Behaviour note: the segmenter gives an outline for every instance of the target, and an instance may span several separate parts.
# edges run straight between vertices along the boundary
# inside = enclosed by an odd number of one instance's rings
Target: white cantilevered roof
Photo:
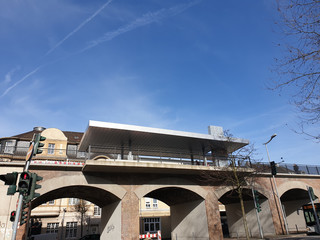
[[[232,152],[248,144],[248,140],[237,138],[228,138],[224,136],[218,136],[207,134],[194,133],[188,132],[163,129],[130,125],[105,122],[95,121],[90,120],[88,127],[85,132],[80,143],[79,151],[86,151],[89,146],[106,148],[111,147],[119,147],[123,146],[128,148],[130,144],[132,149],[142,149],[147,151],[160,150],[169,150],[174,152],[197,153],[204,151],[206,153],[214,149],[225,149],[229,152]]]

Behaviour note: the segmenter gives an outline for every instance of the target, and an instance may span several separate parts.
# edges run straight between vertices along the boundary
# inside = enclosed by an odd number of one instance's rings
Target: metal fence
[[[58,149],[43,148],[43,153],[36,155],[35,159],[57,160],[58,161],[72,160],[78,162],[83,162],[90,159],[95,159],[102,158],[108,161],[131,161],[145,163],[172,164],[187,165],[212,166],[217,167],[225,167],[230,166],[233,162],[237,167],[248,168],[256,168],[258,172],[269,173],[271,172],[270,164],[252,161],[248,157],[228,155],[228,157],[224,156],[216,156],[210,153],[204,154],[199,152],[197,153],[171,151],[166,149],[156,149],[152,150],[148,149],[131,149],[120,147],[113,147],[103,148],[95,146],[96,147],[89,147],[87,152],[80,151],[76,148]],[[320,166],[312,165],[281,163],[277,165],[277,171],[280,175],[282,173],[289,174],[299,174],[320,175]],[[4,161],[4,159],[24,159],[29,148],[25,147],[9,146],[0,150],[0,161]]]
[[[34,157],[40,159],[46,158],[44,159],[55,159],[59,160],[68,159],[80,159],[85,160],[87,156],[87,152],[82,152],[75,149],[69,148],[71,149],[44,148],[40,148],[44,151],[40,154],[38,154]],[[13,146],[6,146],[5,148],[1,149],[0,154],[0,160],[1,162],[1,158],[20,159],[24,159],[27,154],[29,147]]]

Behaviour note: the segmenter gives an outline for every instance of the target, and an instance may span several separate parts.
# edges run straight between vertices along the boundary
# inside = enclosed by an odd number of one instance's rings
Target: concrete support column
[[[203,158],[204,160],[203,159],[204,163],[203,162],[204,166],[207,166],[207,160],[204,146],[202,149]]]
[[[221,224],[219,206],[218,200],[214,194],[213,191],[209,191],[208,195],[206,196],[205,203],[207,219],[209,238],[211,240],[222,240],[223,238],[222,228]]]
[[[139,200],[135,193],[133,191],[129,190],[128,191],[124,197],[121,202],[121,224],[122,228],[121,235],[121,240],[135,240],[139,238]]]
[[[206,212],[205,201],[203,200],[195,200],[197,201],[186,202],[181,204],[177,204],[170,207],[171,213],[171,240],[188,239],[192,239],[196,237],[199,239],[208,239],[208,233]]]
[[[132,142],[130,138],[128,142],[129,149],[128,156],[128,160],[133,160],[132,149]]]
[[[101,230],[101,239],[110,240],[120,240],[121,238],[121,203],[122,202],[119,201],[112,203],[103,207],[102,209],[102,213],[100,226]]]

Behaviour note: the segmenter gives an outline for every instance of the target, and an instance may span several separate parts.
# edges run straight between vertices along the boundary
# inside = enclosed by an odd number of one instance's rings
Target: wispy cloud
[[[60,41],[52,48],[46,53],[46,55],[50,54],[52,52],[62,44],[69,38],[76,33],[84,26],[94,18],[106,7],[114,0],[110,0],[107,2],[88,18],[84,21],[76,28],[72,31],[64,38]]]
[[[199,3],[202,0],[195,0],[197,1],[192,1],[188,3],[177,5],[173,7],[166,9],[161,9],[157,11],[148,13],[128,24],[117,29],[118,30],[108,32],[106,33],[101,37],[95,40],[90,42],[89,45],[80,51],[81,52],[88,50],[104,42],[109,41],[116,37],[120,35],[128,32],[140,27],[147,25],[151,23],[156,22],[169,17],[177,15],[191,7]]]
[[[120,35],[151,23],[156,22],[169,17],[177,15],[181,13],[191,7],[202,1],[200,0],[196,0],[183,4],[177,5],[167,9],[164,8],[154,12],[150,12],[146,14],[132,22],[114,31],[108,32],[104,34],[104,36],[93,41],[85,48],[76,53],[81,53],[94,47],[104,42],[111,40],[116,37]],[[110,4],[114,0],[109,0],[93,14],[83,22],[75,29],[71,32],[46,53],[46,56],[52,52],[61,45],[65,41],[77,32],[86,24],[99,14],[102,10]],[[45,66],[44,65],[40,65],[4,91],[0,97],[0,98],[5,96],[14,88],[28,78],[34,74],[40,69]],[[56,60],[55,59],[55,61],[45,64],[49,65],[60,60]],[[11,76],[9,79],[11,82]]]
[[[25,80],[29,77],[36,73],[42,66],[40,66],[38,67],[32,71],[30,72],[18,81],[11,86],[6,89],[0,97],[1,98],[8,94],[9,92],[19,84]]]
[[[21,68],[19,67],[15,67],[15,68],[9,71],[5,76],[4,83],[6,83],[6,84],[11,82],[12,80],[12,75]]]
[[[52,52],[61,45],[65,41],[77,32],[86,24],[89,22],[95,17],[106,7],[114,0],[109,0],[103,5],[95,12],[88,18],[83,22],[76,28],[65,37],[46,53],[46,55],[50,54]],[[34,74],[41,68],[44,66],[44,65],[40,65],[42,66],[39,66],[32,71],[27,74],[22,78],[4,91],[0,97],[0,98],[5,96],[6,95],[14,88],[28,78]],[[7,73],[5,77],[5,82],[7,83],[11,82],[11,78],[12,74],[18,69],[14,69]],[[49,65],[53,63],[59,61],[57,60],[54,61],[46,65]]]

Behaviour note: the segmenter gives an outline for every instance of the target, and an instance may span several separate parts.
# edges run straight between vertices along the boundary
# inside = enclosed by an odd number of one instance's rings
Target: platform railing
[[[34,156],[33,159],[59,160],[62,161],[62,160],[66,160],[85,161],[87,152],[83,152],[79,151],[76,149],[58,149],[46,148],[42,148],[43,152]],[[11,146],[7,147],[6,145],[6,147],[0,150],[0,161],[26,160],[25,159],[29,148],[27,147],[15,146]]]
[[[76,149],[53,149],[43,148],[43,154],[38,154],[32,159],[36,160],[57,161],[85,162],[87,160],[93,160],[102,159],[106,161],[130,161],[144,163],[173,164],[225,167],[230,166],[231,161],[235,162],[236,166],[246,168],[257,168],[258,172],[269,173],[271,172],[269,163],[251,161],[250,158],[239,156],[216,156],[211,154],[210,152],[205,155],[199,152],[195,152],[191,153],[160,149],[161,150],[139,149],[132,149],[120,147],[107,147],[109,148],[90,147],[87,152],[79,151]],[[320,175],[320,166],[314,165],[295,164],[287,163],[281,163],[277,165],[277,172],[280,174],[297,174]],[[0,150],[0,162],[9,161],[19,161],[24,160],[28,150],[26,147],[9,146]]]

